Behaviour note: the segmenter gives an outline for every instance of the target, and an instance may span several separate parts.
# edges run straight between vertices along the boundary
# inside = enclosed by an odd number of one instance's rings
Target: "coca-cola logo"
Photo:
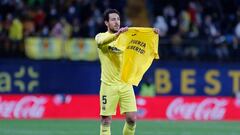
[[[199,102],[188,102],[184,101],[184,98],[177,98],[173,100],[168,107],[166,113],[168,119],[175,120],[217,120],[221,120],[224,118],[226,111],[226,106],[228,103],[228,101],[224,99],[211,98],[207,98]]]
[[[0,119],[1,117],[4,118],[41,118],[43,115],[45,111],[45,107],[44,105],[47,101],[47,99],[43,97],[30,96],[26,96],[17,101],[13,100],[9,101],[4,101],[0,96]]]

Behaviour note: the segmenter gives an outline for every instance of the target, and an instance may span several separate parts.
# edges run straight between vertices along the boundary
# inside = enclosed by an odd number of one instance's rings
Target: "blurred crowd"
[[[66,39],[72,37],[88,37],[93,38],[97,33],[101,31],[105,31],[105,28],[102,21],[103,21],[102,14],[104,10],[111,7],[116,9],[123,14],[123,10],[125,5],[125,0],[0,0],[0,5],[0,56],[7,57],[11,56],[15,57],[24,56],[24,50],[23,46],[25,38],[30,36],[47,37],[53,37]]]
[[[152,19],[152,25],[159,28],[161,32],[161,37],[162,43],[160,47],[160,53],[163,59],[191,60],[222,61],[236,61],[240,60],[240,0],[176,0],[166,1],[152,0],[148,0],[149,15]]]
[[[146,7],[149,15],[148,16],[152,26],[159,28],[161,32],[160,37],[160,45],[159,49],[161,58],[164,60],[176,60],[225,61],[236,61],[240,60],[240,0],[173,0],[169,1],[165,0],[146,0]],[[105,31],[102,15],[103,11],[108,8],[116,8],[122,15],[122,25],[131,24],[130,20],[128,20],[125,11],[127,0],[0,0],[0,57],[24,57],[24,50],[23,46],[25,38],[30,36],[47,37],[54,37],[66,39],[73,37],[88,37],[92,38],[99,32]]]

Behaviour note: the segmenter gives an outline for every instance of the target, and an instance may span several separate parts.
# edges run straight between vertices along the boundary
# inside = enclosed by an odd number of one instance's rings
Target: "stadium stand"
[[[26,39],[33,36],[42,38],[46,37],[50,37],[66,39],[71,38],[93,38],[98,32],[105,31],[101,15],[106,8],[115,8],[119,10],[123,16],[123,26],[150,26],[160,28],[161,31],[159,52],[162,60],[203,61],[211,61],[230,62],[239,61],[240,51],[239,43],[240,35],[240,25],[239,21],[240,15],[239,0],[234,0],[226,1],[222,0],[216,1],[213,0],[209,1],[198,0],[194,1],[190,0],[178,1],[179,0],[166,1],[150,0],[142,1],[136,4],[130,0],[116,0],[112,1],[108,0],[49,0],[51,1],[43,0],[1,0],[0,5],[0,56],[4,58],[9,57],[27,57],[24,51],[24,47]],[[139,11],[133,12],[135,6]],[[141,17],[141,21],[137,20]]]

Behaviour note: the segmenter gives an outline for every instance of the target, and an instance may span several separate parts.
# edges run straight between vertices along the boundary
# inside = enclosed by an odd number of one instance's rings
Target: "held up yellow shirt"
[[[121,80],[129,84],[131,84],[137,86],[141,80],[144,74],[150,66],[152,63],[153,59],[159,59],[158,50],[158,34],[156,34],[153,30],[153,28],[148,28],[132,27],[128,29],[128,31],[123,33],[117,38],[115,47],[123,51],[123,61],[122,61],[120,74]]]

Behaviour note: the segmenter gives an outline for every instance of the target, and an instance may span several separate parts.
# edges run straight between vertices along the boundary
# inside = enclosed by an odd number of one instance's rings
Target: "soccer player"
[[[120,64],[121,66],[123,52],[114,47],[116,40],[120,34],[127,31],[129,27],[120,28],[120,15],[118,11],[114,9],[107,9],[104,13],[104,22],[107,27],[107,32],[97,34],[95,38],[98,46],[98,52],[101,64],[101,77],[100,100],[100,112],[101,118],[100,135],[111,135],[110,125],[111,123],[112,115],[115,115],[116,113],[117,104],[120,103],[120,113],[125,115],[126,119],[125,124],[123,130],[123,135],[135,135],[136,121],[137,116],[136,114],[137,110],[135,96],[134,91],[132,85],[127,84],[121,81],[120,76]],[[154,29],[155,33],[159,33],[159,29]]]

